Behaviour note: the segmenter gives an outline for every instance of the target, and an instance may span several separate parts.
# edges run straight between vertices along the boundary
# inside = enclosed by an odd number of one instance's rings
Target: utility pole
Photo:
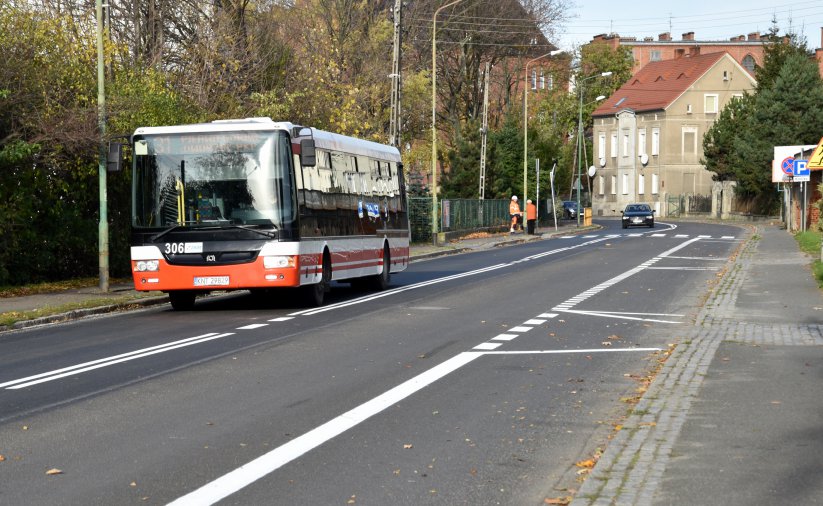
[[[485,68],[483,90],[484,88],[481,136],[480,174],[479,179],[479,199],[484,201],[485,195],[486,154],[487,141],[488,123],[488,99],[489,85],[490,63],[486,62]]]
[[[400,106],[401,84],[400,64],[401,54],[401,14],[402,0],[395,0],[395,4],[393,12],[394,26],[393,58],[391,75],[392,81],[389,144],[393,146],[399,146],[401,142]]]
[[[99,184],[99,213],[98,236],[99,270],[99,289],[104,292],[108,292],[109,288],[109,235],[107,211],[107,169],[106,124],[105,107],[104,74],[103,8],[102,0],[96,0],[96,27],[98,90],[98,122],[100,139],[99,140],[99,164],[98,168]]]

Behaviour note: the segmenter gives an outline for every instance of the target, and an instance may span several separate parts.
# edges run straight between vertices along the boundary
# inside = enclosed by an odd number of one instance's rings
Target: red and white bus
[[[393,147],[262,117],[189,125],[138,128],[132,136],[133,162],[132,246],[131,255],[133,278],[137,290],[167,292],[174,309],[192,309],[196,296],[214,290],[302,288],[312,304],[321,305],[332,281],[361,281],[383,290],[388,285],[391,273],[405,270],[409,261],[409,228],[404,178],[399,151]]]

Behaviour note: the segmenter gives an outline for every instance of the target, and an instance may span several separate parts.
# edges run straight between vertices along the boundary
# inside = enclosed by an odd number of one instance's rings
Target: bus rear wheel
[[[381,291],[389,287],[391,277],[390,272],[390,252],[387,244],[386,246],[385,244],[383,252],[383,265],[382,272],[370,278],[372,287],[376,290]]]
[[[192,291],[172,291],[168,293],[170,304],[174,310],[181,311],[186,311],[191,310],[194,308],[196,293]]]

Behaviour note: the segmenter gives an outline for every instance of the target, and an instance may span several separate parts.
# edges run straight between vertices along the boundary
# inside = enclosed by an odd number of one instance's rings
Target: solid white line
[[[607,349],[592,349],[570,350],[523,350],[497,351],[484,352],[488,355],[505,355],[509,354],[513,355],[536,354],[580,354],[585,353],[589,354],[594,353],[632,352],[648,352],[661,351],[661,348],[611,348]]]
[[[32,381],[7,387],[7,389],[19,389],[77,374],[129,361],[136,359],[161,353],[175,349],[193,345],[212,340],[233,335],[235,333],[223,333],[225,334],[212,335],[208,337],[194,341],[185,342],[174,346],[168,346],[148,352],[130,356],[115,360],[110,360],[106,362],[91,366],[73,370],[59,374],[54,374]]]
[[[720,269],[720,267],[690,267],[684,266],[676,267],[678,266],[668,267],[664,267],[649,267],[648,270],[669,270],[692,271],[716,271]]]
[[[676,256],[669,256],[666,258],[675,259],[695,260],[706,261],[726,261],[726,258],[714,257],[698,257]]]
[[[463,366],[484,355],[485,353],[463,352],[380,395],[271,451],[188,494],[170,503],[175,506],[186,505],[208,505],[213,504],[247,486],[360,423],[390,407]]]
[[[19,379],[6,382],[0,384],[0,388],[7,387],[16,384],[68,371],[72,371],[89,366],[109,361],[142,353],[153,350],[165,348],[177,344],[192,341],[196,341],[216,335],[215,333],[210,333],[156,346],[155,346],[100,359],[79,364]]]
[[[581,314],[591,316],[598,316],[608,318],[650,322],[679,324],[683,322],[658,319],[634,317],[617,313],[571,310],[567,310],[566,312],[576,314]]]
[[[256,324],[250,324],[245,326],[239,327],[235,330],[252,330],[263,327],[268,326],[268,324],[266,323],[260,323]]]

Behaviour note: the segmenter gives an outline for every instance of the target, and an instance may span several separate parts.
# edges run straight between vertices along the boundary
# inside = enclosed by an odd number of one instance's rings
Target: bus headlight
[[[291,268],[295,267],[295,256],[264,256],[263,259],[264,263],[264,267],[268,269],[275,268]]]
[[[154,272],[159,270],[159,260],[149,260],[141,261],[136,261],[136,270],[140,272]]]

